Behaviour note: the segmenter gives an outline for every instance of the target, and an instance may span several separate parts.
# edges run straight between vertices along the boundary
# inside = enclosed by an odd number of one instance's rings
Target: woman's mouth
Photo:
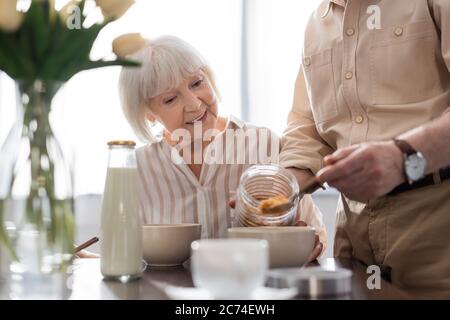
[[[206,120],[208,115],[207,114],[207,110],[205,110],[204,113],[203,113],[196,118],[189,122],[185,122],[187,123],[185,124],[192,125],[196,122],[200,122],[198,121],[205,122]]]

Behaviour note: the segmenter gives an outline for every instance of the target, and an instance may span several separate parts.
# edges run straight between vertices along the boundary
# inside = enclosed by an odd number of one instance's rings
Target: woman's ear
[[[153,123],[157,121],[157,118],[155,114],[154,114],[150,108],[149,104],[148,104],[144,107],[145,117],[149,122]]]

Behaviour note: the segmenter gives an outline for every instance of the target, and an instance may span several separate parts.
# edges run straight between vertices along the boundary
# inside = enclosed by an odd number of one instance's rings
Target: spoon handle
[[[310,194],[314,192],[318,189],[320,188],[325,189],[316,177],[315,176],[308,179],[302,187],[301,185],[301,189],[300,193],[303,194]]]

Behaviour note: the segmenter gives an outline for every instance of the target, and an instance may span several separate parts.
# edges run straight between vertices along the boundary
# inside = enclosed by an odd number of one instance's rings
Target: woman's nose
[[[201,108],[202,102],[198,97],[194,95],[190,95],[189,97],[186,97],[185,102],[185,111],[187,112],[191,112],[199,110]]]

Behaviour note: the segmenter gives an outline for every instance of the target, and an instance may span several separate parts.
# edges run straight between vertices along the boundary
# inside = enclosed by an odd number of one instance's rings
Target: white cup
[[[195,286],[208,290],[215,299],[249,299],[255,289],[262,287],[264,283],[269,261],[268,248],[268,242],[265,240],[251,239],[213,239],[209,240],[201,240],[192,242],[191,249],[192,249],[191,264],[192,275]]]

